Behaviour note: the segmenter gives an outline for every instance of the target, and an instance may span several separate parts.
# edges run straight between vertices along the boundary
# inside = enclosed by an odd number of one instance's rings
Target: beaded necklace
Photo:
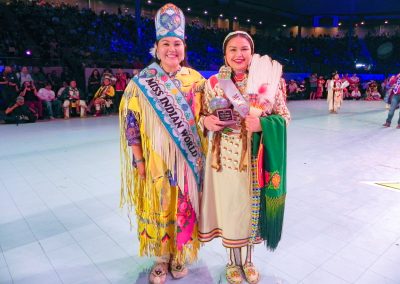
[[[161,68],[166,72],[171,79],[173,79],[176,75],[181,69],[181,68],[180,64],[179,67],[176,71],[172,72],[167,72],[164,68],[160,62],[160,64]]]
[[[238,74],[234,74],[233,78],[234,82],[243,96],[247,97],[247,95],[245,91],[245,89],[247,86],[248,77],[247,73],[236,73]]]

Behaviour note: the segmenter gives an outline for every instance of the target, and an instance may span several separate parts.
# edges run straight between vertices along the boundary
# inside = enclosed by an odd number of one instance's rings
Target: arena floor
[[[400,129],[381,127],[387,115],[382,102],[345,101],[339,115],[329,115],[325,101],[297,101],[288,103],[293,119],[288,129],[288,191],[283,238],[276,252],[268,252],[262,244],[256,247],[254,261],[262,273],[261,283],[311,283],[315,284],[366,283],[400,283],[400,190],[393,186],[378,186],[375,182],[400,183]],[[147,272],[152,264],[152,259],[136,257],[138,244],[135,228],[131,231],[126,212],[119,208],[119,140],[117,116],[95,118],[47,121],[27,125],[0,125],[0,283],[147,283]],[[191,267],[189,277],[172,283],[224,283],[225,251],[217,240],[205,245],[201,250],[199,261]]]

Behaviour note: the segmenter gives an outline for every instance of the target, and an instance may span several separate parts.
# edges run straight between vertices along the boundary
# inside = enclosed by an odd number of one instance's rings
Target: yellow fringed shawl
[[[120,120],[121,182],[121,206],[127,205],[129,212],[135,211],[138,223],[138,235],[140,243],[140,255],[161,256],[169,253],[191,262],[196,259],[199,246],[197,238],[197,225],[192,235],[193,240],[184,246],[182,251],[177,251],[175,240],[176,232],[176,217],[177,197],[179,188],[171,186],[166,175],[167,171],[174,173],[175,164],[178,178],[178,185],[183,185],[185,161],[151,106],[134,82],[130,81],[121,100],[119,116]],[[137,169],[132,166],[132,149],[128,146],[125,134],[126,126],[126,117],[129,110],[133,112],[140,126],[142,149],[146,164],[146,178],[143,180],[138,177]],[[194,114],[197,121],[199,117],[201,97],[201,91],[205,81],[199,73],[191,69],[183,67],[176,77],[181,83],[181,91],[185,93],[190,92],[194,94]],[[192,190],[197,186],[189,181],[189,197],[198,218],[199,192]],[[199,133],[202,138],[202,147],[206,147],[204,136]]]

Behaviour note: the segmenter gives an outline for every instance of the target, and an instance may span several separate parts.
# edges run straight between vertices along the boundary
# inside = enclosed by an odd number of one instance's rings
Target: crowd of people
[[[78,85],[77,80],[69,76],[67,69],[59,77],[55,71],[45,74],[41,68],[34,67],[31,75],[29,68],[24,65],[19,72],[15,72],[11,66],[6,66],[0,77],[0,120],[3,120],[7,123],[14,123],[35,122],[38,120],[61,118],[68,119],[72,116],[86,117],[88,115],[100,116],[104,114],[108,114],[117,112],[119,103],[126,86],[132,76],[121,69],[116,69],[115,75],[111,69],[105,69],[101,75],[98,69],[93,69],[87,83],[87,87]]]
[[[152,20],[147,18],[142,18],[141,34],[139,39],[135,18],[130,15],[112,14],[104,12],[97,14],[89,9],[82,9],[64,4],[57,5],[46,3],[42,5],[33,5],[20,1],[10,3],[9,5],[1,4],[0,56],[25,56],[27,50],[31,51],[29,56],[40,57],[43,65],[50,64],[51,60],[58,59],[77,65],[94,66],[102,62],[115,63],[121,66],[140,69],[150,62],[151,58],[147,51],[152,47],[154,28]],[[400,40],[400,35],[385,36],[369,34],[363,39],[353,36],[336,37],[324,35],[299,38],[280,34],[272,36],[258,33],[254,35],[254,40],[257,44],[256,51],[261,54],[269,54],[285,65],[285,71],[294,72],[309,72],[317,66],[320,71],[328,73],[333,69],[351,73],[356,72],[354,62],[364,60],[375,64],[375,72],[388,73],[400,65],[400,54],[396,49]],[[222,64],[220,43],[226,35],[227,30],[201,26],[194,23],[188,24],[186,34],[189,63],[198,70],[216,70]],[[392,42],[395,50],[383,58],[377,55],[377,50],[380,45],[387,42]]]
[[[124,73],[125,83],[121,84],[118,75],[114,76],[110,73],[108,78],[94,72],[86,83],[83,74],[84,67],[103,65],[108,66],[129,66],[129,68],[141,69],[153,59],[148,51],[152,47],[153,37],[155,31],[152,19],[141,18],[142,27],[139,39],[135,19],[132,15],[112,14],[104,12],[97,14],[89,9],[83,9],[65,4],[46,3],[45,1],[27,3],[19,1],[1,5],[0,14],[0,57],[21,57],[25,56],[39,58],[41,66],[51,65],[51,60],[58,60],[58,66],[65,66],[60,77],[55,71],[45,75],[41,67],[33,67],[30,74],[28,68],[24,67],[19,70],[11,70],[17,66],[10,62],[3,72],[0,85],[0,114],[5,112],[10,105],[14,104],[14,114],[17,110],[17,96],[23,97],[28,109],[36,114],[30,117],[38,119],[67,117],[76,115],[84,117],[88,114],[99,115],[116,111],[116,106],[131,75]],[[363,39],[352,36],[337,37],[325,36],[298,38],[291,36],[270,36],[258,33],[253,38],[256,44],[255,52],[262,54],[269,54],[284,64],[286,72],[308,72],[326,66],[349,72],[354,71],[355,59],[362,58],[366,47],[376,66],[384,66],[392,70],[397,70],[400,64],[400,53],[395,51],[383,57],[375,52],[383,42],[391,42],[396,50],[396,45],[400,40],[400,36],[376,36],[369,34]],[[221,42],[228,31],[203,26],[193,22],[186,26],[187,51],[189,64],[198,70],[217,70],[223,63]],[[287,100],[305,99],[319,99],[328,97],[330,76],[313,74],[308,78],[287,81]],[[348,86],[343,89],[343,99],[364,100],[375,100],[384,99],[387,103],[388,77],[384,82],[371,81],[361,82],[356,75],[350,76],[346,74],[341,76],[341,80],[347,82]],[[79,98],[59,92],[66,87],[79,90]],[[108,96],[106,100],[96,97],[96,93],[101,88],[104,95],[97,95],[101,97]],[[323,70],[324,75],[332,70]]]
[[[119,102],[127,85],[133,74],[117,69],[114,75],[111,68],[106,68],[101,74],[98,69],[94,68],[87,81],[77,80],[68,68],[64,68],[60,77],[55,70],[45,73],[41,67],[32,67],[22,66],[17,73],[12,66],[5,66],[0,78],[0,115],[13,118],[2,119],[8,122],[15,122],[19,120],[14,117],[20,117],[19,112],[24,108],[25,120],[32,122],[39,120],[59,118],[68,118],[72,116],[85,117],[89,115],[99,116],[117,112]],[[287,81],[287,100],[323,99],[327,98],[333,76],[339,76],[341,82],[345,82],[342,92],[343,100],[364,100],[368,101],[385,100],[387,110],[390,104],[388,95],[393,87],[393,76],[387,78],[383,81],[361,81],[357,74],[349,75],[350,74],[324,76],[313,73],[308,77],[297,80],[291,79]],[[17,107],[17,101],[27,106],[23,108]],[[13,111],[8,108],[14,106]]]
[[[361,81],[357,74],[350,75],[346,74],[341,75],[337,74],[342,82],[346,82],[343,91],[343,100],[358,100],[375,101],[384,99],[388,91],[391,87],[389,83],[390,79],[394,76],[388,76],[385,80],[381,81],[372,80],[366,81]],[[317,73],[313,73],[308,77],[301,80],[289,79],[287,87],[288,100],[299,100],[308,99],[313,100],[327,98],[330,82],[336,74],[336,72],[331,76],[317,75]]]

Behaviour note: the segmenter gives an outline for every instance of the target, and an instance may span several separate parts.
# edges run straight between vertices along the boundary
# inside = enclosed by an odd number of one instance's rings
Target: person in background
[[[391,93],[389,98],[390,106],[390,107],[386,121],[383,125],[385,127],[390,127],[391,123],[392,120],[394,116],[395,110],[399,108],[400,102],[400,73],[395,76],[395,77],[391,79],[389,83],[392,87]],[[399,112],[399,116],[398,123],[396,128],[400,130],[400,110]]]
[[[295,99],[298,89],[298,86],[295,80],[291,79],[289,82],[288,87],[288,99]]]
[[[16,75],[13,71],[11,66],[5,66],[4,70],[0,77],[0,111],[5,109],[8,105],[15,101],[16,97],[17,97],[19,89],[18,84],[18,79]]]
[[[32,76],[31,74],[34,83],[37,88],[40,89],[44,87],[46,83],[46,76],[43,71],[41,67],[34,66],[32,72]]]
[[[55,70],[54,70],[49,73],[48,73],[46,77],[48,82],[51,84],[53,90],[58,90],[60,88],[61,84],[60,78]]]
[[[57,99],[61,97],[63,92],[64,92],[64,91],[68,86],[68,84],[65,80],[64,82],[63,80],[62,85],[57,92]]]
[[[111,80],[112,78],[108,75],[104,75],[102,81],[102,86],[97,90],[90,105],[91,107],[92,103],[95,107],[95,115],[93,116],[101,116],[102,108],[106,109],[108,113],[110,112],[113,102],[112,100],[115,95],[115,90],[114,88],[111,84]]]
[[[26,104],[27,104],[29,108],[34,109],[35,109],[35,111],[38,115],[38,119],[43,119],[43,108],[42,103],[38,96],[37,95],[37,90],[34,84],[34,82],[30,81],[25,81],[23,85],[23,88],[21,92],[20,91],[20,96],[24,97],[25,103]]]
[[[325,81],[323,77],[324,76],[319,76],[318,80],[317,81],[317,89],[315,98],[317,99],[321,99],[323,96],[324,87]]]
[[[47,111],[47,113],[50,119],[52,120],[54,119],[53,108],[53,103],[55,103],[59,100],[56,100],[54,91],[52,90],[52,86],[50,82],[46,82],[44,88],[39,89],[38,94],[39,99],[41,100]]]
[[[101,86],[101,76],[99,71],[97,70],[99,69],[93,69],[93,70],[89,78],[88,79],[88,97],[87,99],[89,103],[93,98],[96,92]]]
[[[116,81],[116,79],[111,68],[105,68],[102,73],[102,78],[105,78],[103,77],[107,76],[111,79],[110,80],[111,85],[114,85]]]
[[[369,82],[368,85],[366,92],[366,96],[365,100],[368,101],[380,100],[381,98],[381,96],[379,92],[378,91],[378,84],[376,83],[377,82],[373,80]]]
[[[336,72],[332,73],[332,78],[329,83],[328,90],[328,97],[327,97],[329,112],[335,114],[337,114],[340,107],[341,107],[343,100],[343,89],[347,87],[348,83],[348,81],[342,81],[339,76],[340,75]]]
[[[25,66],[24,65],[21,69],[21,72],[17,73],[17,76],[19,80],[21,89],[26,81],[33,82],[33,79],[30,73],[29,72],[28,68]]]
[[[126,73],[124,73],[122,69],[118,69],[115,75],[116,81],[115,86],[115,90],[114,107],[114,111],[117,111],[123,94],[125,89],[127,85],[127,80]]]
[[[53,105],[54,107],[54,113],[57,118],[63,118],[64,114],[63,107],[64,100],[63,95],[64,90],[68,87],[68,83],[65,81],[63,81],[61,86],[58,90],[56,94],[56,100],[55,100]]]
[[[356,75],[358,74],[353,74],[352,76],[348,78],[349,84],[349,88],[350,92],[351,92],[357,88],[359,91],[359,86],[360,80],[358,76]]]
[[[65,88],[62,94],[63,105],[64,111],[64,119],[69,119],[70,117],[71,108],[75,108],[76,113],[81,115],[79,116],[82,117],[86,117],[87,106],[86,103],[85,98],[85,94],[78,88],[75,80],[71,80],[69,86]]]
[[[5,115],[4,119],[5,123],[30,123],[35,122],[38,118],[36,111],[23,102],[25,102],[25,101],[23,96],[18,96],[15,101],[15,102],[9,105],[8,107],[5,111]]]
[[[318,78],[317,73],[313,73],[310,78],[309,83],[310,81],[310,100],[315,100],[316,98],[317,88],[318,82]]]
[[[358,85],[357,86],[353,86],[352,90],[351,95],[350,95],[353,100],[359,100],[361,97],[362,96],[360,91]]]

